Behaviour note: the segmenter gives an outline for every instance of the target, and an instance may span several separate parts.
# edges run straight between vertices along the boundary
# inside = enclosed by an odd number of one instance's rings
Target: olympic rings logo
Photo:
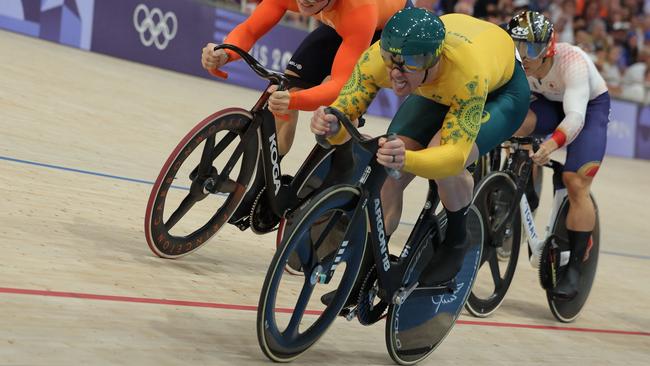
[[[140,35],[140,40],[143,45],[147,47],[154,45],[159,50],[164,50],[177,33],[178,23],[176,15],[172,11],[164,13],[158,8],[151,8],[151,12],[145,4],[139,4],[135,9],[133,15],[133,25]]]

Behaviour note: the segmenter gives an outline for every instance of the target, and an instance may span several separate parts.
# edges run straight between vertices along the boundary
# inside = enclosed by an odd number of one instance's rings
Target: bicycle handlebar
[[[539,146],[543,140],[541,138],[537,137],[530,136],[520,137],[514,136],[510,138],[507,140],[514,144],[521,145],[532,145],[533,149],[533,152],[536,152],[539,148]]]
[[[288,86],[288,79],[281,73],[272,71],[267,69],[263,66],[253,57],[249,53],[234,45],[230,44],[222,44],[215,47],[214,50],[224,49],[228,49],[238,54],[250,67],[260,77],[268,80],[274,84],[278,84],[278,90],[286,90]],[[216,69],[212,69],[208,71],[214,75],[225,79],[229,76],[226,72]]]
[[[365,141],[365,140],[358,130],[344,113],[335,108],[331,107],[327,107],[324,111],[325,114],[331,114],[335,116],[338,121],[330,125],[330,131],[338,131],[339,122],[341,123],[355,141],[358,143]],[[328,148],[332,145],[327,141],[326,135],[316,135],[316,141],[324,148]]]
[[[350,135],[355,142],[360,143],[367,141],[344,113],[333,107],[328,107],[324,109],[325,114],[335,115],[338,121],[333,123],[337,126],[337,128],[330,127],[330,131],[338,131],[339,121]],[[316,142],[322,147],[327,149],[331,147],[331,145],[325,135],[316,135]],[[401,177],[401,172],[397,169],[386,167],[387,174],[398,181]],[[396,139],[397,137],[395,133],[390,133],[384,136],[390,141]]]

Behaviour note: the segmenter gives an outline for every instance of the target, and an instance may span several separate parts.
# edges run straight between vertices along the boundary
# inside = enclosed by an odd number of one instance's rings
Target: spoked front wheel
[[[388,351],[392,359],[397,363],[403,365],[410,365],[420,362],[434,351],[442,342],[452,329],[469,295],[479,267],[484,238],[484,231],[482,219],[476,207],[472,205],[468,210],[467,219],[468,238],[470,247],[467,251],[461,268],[455,279],[455,287],[452,293],[443,293],[439,291],[416,288],[402,304],[391,304],[388,311],[386,327],[386,342]],[[420,276],[418,272],[424,265],[418,262],[420,256],[414,254],[408,264],[403,283],[408,283],[412,276]]]
[[[337,186],[326,190],[312,198],[311,203],[295,212],[296,218],[291,225],[287,227],[282,242],[271,263],[263,285],[258,308],[257,331],[259,344],[265,354],[272,360],[278,362],[287,362],[293,360],[308,349],[322,336],[344,307],[356,280],[365,251],[367,226],[365,213],[353,217],[359,198],[359,190],[350,186]],[[299,260],[303,271],[297,276],[288,275],[285,271],[285,266],[294,253]],[[345,231],[349,231],[348,240],[341,241],[342,237],[336,228],[345,222]],[[324,254],[318,249],[324,245],[331,246],[331,241],[336,241],[332,251]],[[315,223],[323,221],[324,217],[328,225],[314,233]]]
[[[584,257],[580,269],[581,274],[578,285],[578,293],[573,299],[569,300],[558,299],[553,296],[552,292],[552,288],[546,290],[547,299],[551,312],[556,319],[561,322],[572,322],[579,316],[589,296],[595,276],[597,268],[599,254],[600,242],[599,221],[598,208],[592,195],[591,197],[596,213],[596,223]],[[566,241],[568,237],[566,226],[566,218],[569,208],[569,200],[565,199],[561,206],[553,226],[552,234]],[[566,267],[561,264],[558,268],[555,278],[560,278],[564,275],[564,271]],[[561,258],[561,251],[556,248],[558,257]],[[540,267],[540,277],[546,268]],[[551,242],[545,245],[551,245]]]
[[[223,227],[241,201],[254,174],[259,152],[259,138],[256,130],[244,142],[243,138],[253,118],[249,112],[238,108],[231,108],[213,114],[194,127],[181,141],[167,159],[156,180],[150,194],[145,215],[145,232],[148,245],[155,254],[164,258],[177,258],[195,251]],[[228,172],[226,179],[220,182],[219,177],[225,168]]]
[[[477,317],[487,317],[497,310],[502,303],[513,279],[519,255],[521,236],[521,219],[518,207],[511,217],[511,222],[507,224],[504,240],[500,243],[495,242],[490,234],[494,232],[497,227],[503,223],[509,213],[508,211],[516,194],[516,187],[514,181],[504,172],[495,172],[486,177],[477,189],[475,194],[474,203],[480,212],[485,224],[486,234],[486,239],[481,258],[480,269],[466,305],[468,312]],[[510,248],[508,257],[500,259],[498,249],[504,247]]]

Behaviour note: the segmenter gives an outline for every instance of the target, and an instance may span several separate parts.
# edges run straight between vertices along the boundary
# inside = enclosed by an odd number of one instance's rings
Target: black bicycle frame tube
[[[435,226],[437,231],[436,234],[440,238],[440,226],[435,210],[439,202],[439,198],[437,189],[437,185],[434,180],[429,180],[429,188],[426,201],[424,206],[413,229],[412,230],[400,255],[401,258],[406,258],[413,253],[423,237],[432,226]]]
[[[381,202],[381,189],[387,176],[386,169],[375,160],[377,159],[372,159],[371,164],[367,165],[370,168],[368,181],[364,184],[369,196],[363,203],[368,214],[370,229],[370,242],[378,276],[379,285],[383,292],[380,291],[380,296],[385,295],[384,300],[389,301],[395,291],[399,289],[401,285],[403,270],[402,266],[393,265],[390,261],[387,235],[385,231],[385,223],[383,209]]]
[[[261,152],[262,158],[258,165],[258,171],[264,174],[267,189],[266,193],[272,210],[278,216],[282,216],[287,207],[293,207],[297,202],[296,192],[290,185],[282,184],[282,176],[278,143],[277,132],[275,126],[273,114],[267,109],[262,109],[257,114],[261,120],[260,132],[261,136]]]
[[[562,174],[564,171],[564,165],[556,161],[552,160],[551,160],[549,164],[546,165],[551,168],[553,171],[553,182],[554,192],[555,192],[561,189],[565,188],[564,182],[563,182],[562,178]]]
[[[524,193],[526,185],[531,174],[532,161],[527,150],[522,149],[515,147],[514,153],[509,159],[506,171],[513,177],[516,186],[514,199],[510,203],[507,214],[507,216],[497,228],[491,233],[493,242],[499,243],[503,241],[507,225],[510,223]]]

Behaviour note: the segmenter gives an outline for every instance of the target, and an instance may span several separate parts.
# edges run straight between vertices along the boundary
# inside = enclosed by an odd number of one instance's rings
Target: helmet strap
[[[426,80],[428,77],[430,68],[427,68],[425,71],[425,73],[422,81],[421,84],[424,84]]]
[[[328,7],[331,1],[332,0],[327,0],[326,4],[317,12],[313,14],[315,15],[321,13],[324,9]]]

